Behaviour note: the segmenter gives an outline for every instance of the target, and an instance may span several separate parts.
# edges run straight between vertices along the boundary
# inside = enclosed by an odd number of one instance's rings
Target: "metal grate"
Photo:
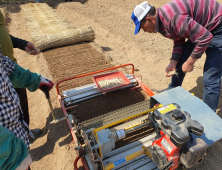
[[[111,123],[122,119],[128,117],[142,112],[148,110],[150,106],[149,101],[150,100],[146,100],[123,108],[113,111],[103,115],[99,116],[95,118],[90,119],[86,121],[82,122],[78,124],[78,129],[80,130],[81,128],[84,132],[85,131],[91,128],[98,128],[100,127]]]

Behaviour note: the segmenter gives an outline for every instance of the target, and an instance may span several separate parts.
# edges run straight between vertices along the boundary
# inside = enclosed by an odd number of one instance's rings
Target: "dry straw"
[[[45,3],[28,3],[30,4],[22,5],[21,8],[23,13],[24,21],[26,25],[28,32],[30,36],[30,41],[32,41],[39,50],[42,50],[50,48],[62,46],[70,44],[74,44],[79,42],[92,41],[94,40],[95,36],[93,29],[89,26],[84,27],[77,29],[71,29],[68,23],[63,20],[54,10]]]

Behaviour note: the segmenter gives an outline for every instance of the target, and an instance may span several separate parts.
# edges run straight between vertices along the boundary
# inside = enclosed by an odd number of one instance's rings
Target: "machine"
[[[112,169],[134,169],[138,162],[133,159],[146,155],[145,158],[151,158],[155,165],[151,162],[145,169],[154,169],[156,167],[161,170],[166,170],[168,169],[173,170],[178,168],[181,162],[186,168],[190,168],[200,163],[204,158],[205,150],[207,146],[203,139],[199,138],[193,139],[190,133],[197,135],[198,137],[202,135],[204,131],[204,127],[197,121],[191,119],[191,115],[187,111],[182,111],[179,105],[175,103],[173,103],[166,106],[159,106],[137,114],[135,115],[110,124],[96,129],[95,128],[89,129],[83,132],[83,137],[85,145],[84,149],[86,152],[85,156],[88,164],[90,165],[91,169],[103,169],[107,170]],[[115,150],[115,142],[125,139],[127,135],[134,131],[143,127],[152,128],[156,131],[153,134],[149,135],[143,139]],[[128,127],[127,124],[133,124],[133,125]],[[136,117],[141,117],[137,119],[132,119]],[[135,122],[139,122],[140,119],[140,123],[135,124]],[[128,123],[122,123],[126,121]]]
[[[142,78],[134,75],[134,66],[130,64],[115,67],[62,80],[58,82],[56,87],[59,100],[75,143],[78,156],[75,162],[75,169],[78,169],[76,165],[80,158],[85,169],[96,170],[111,170],[109,169],[130,170],[136,169],[141,170],[163,170],[188,169],[199,165],[204,159],[207,147],[218,140],[222,138],[222,128],[220,128],[221,120],[210,108],[199,99],[182,88],[178,87],[155,95],[142,81]],[[78,104],[96,97],[109,93],[125,89],[142,89],[150,98],[146,100],[112,111],[91,119],[80,122],[76,119],[75,115],[68,114],[68,110],[78,107]],[[93,78],[94,83],[88,84],[62,91],[59,89],[62,82],[85,77],[88,76]],[[104,90],[98,86],[98,81],[106,80],[113,78],[121,78],[121,85],[110,87]],[[132,73],[128,74],[123,71],[117,71],[124,67],[131,67]],[[142,134],[140,138],[134,137],[139,134]],[[134,140],[127,142],[129,138]]]

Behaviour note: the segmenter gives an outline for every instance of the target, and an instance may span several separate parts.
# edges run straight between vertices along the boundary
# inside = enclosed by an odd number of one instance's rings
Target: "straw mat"
[[[24,21],[26,25],[29,36],[30,41],[35,44],[35,45],[40,51],[46,49],[54,47],[57,47],[66,45],[73,44],[85,41],[93,41],[95,37],[94,31],[93,30],[90,26],[86,26],[81,28],[76,29],[70,28],[70,27],[69,23],[65,22],[54,10],[45,3],[29,3],[25,5],[21,5],[21,9],[23,14]]]

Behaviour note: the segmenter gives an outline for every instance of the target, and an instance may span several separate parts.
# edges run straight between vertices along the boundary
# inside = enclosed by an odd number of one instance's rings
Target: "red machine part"
[[[163,150],[167,157],[168,161],[172,160],[173,162],[172,167],[171,165],[170,170],[174,170],[177,169],[177,168],[179,164],[178,161],[179,163],[179,154],[180,148],[175,146],[170,140],[170,136],[169,138],[166,134],[165,135],[163,131],[160,131],[160,135],[163,136],[159,139],[155,140],[152,144],[152,146],[155,144],[159,146]]]

